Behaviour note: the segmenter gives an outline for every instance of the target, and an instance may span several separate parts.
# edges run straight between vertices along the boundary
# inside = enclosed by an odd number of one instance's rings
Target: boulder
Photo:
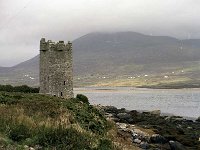
[[[200,118],[199,116],[196,120],[196,122],[200,122]]]
[[[105,106],[104,109],[105,112],[110,113],[117,113],[118,111],[119,110],[115,107],[113,106]]]
[[[186,150],[185,146],[184,146],[180,143],[177,141],[169,141],[169,143],[171,150]]]
[[[132,110],[128,113],[134,117],[136,117],[138,114],[139,113],[135,110]]]
[[[24,149],[27,150],[29,149],[29,146],[28,145],[24,145]]]
[[[42,150],[43,148],[43,147],[39,145],[35,145],[34,148],[37,150]]]
[[[115,122],[119,122],[121,120],[119,118],[115,117],[113,117],[109,118]]]
[[[134,123],[134,119],[132,118],[128,118],[130,119],[125,120],[130,124]]]
[[[123,139],[127,141],[132,142],[132,136],[129,132],[122,130],[118,130],[118,133],[117,131],[118,136],[123,137]]]
[[[105,113],[105,117],[108,118],[114,117],[113,116],[113,114],[109,113]]]
[[[132,118],[133,117],[129,114],[127,113],[121,113],[117,114],[117,117],[121,120],[126,120],[126,121]]]
[[[171,148],[169,144],[170,143],[166,143],[161,145],[161,150],[171,150]]]
[[[179,116],[172,116],[171,119],[172,122],[181,122],[185,120],[183,117]]]
[[[117,125],[119,129],[126,129],[128,125],[124,123],[116,123],[116,125]]]
[[[118,113],[126,113],[131,112],[127,110],[124,108],[120,108],[122,109],[118,109]]]
[[[139,139],[134,139],[133,142],[139,144],[141,143],[141,140]]]
[[[148,112],[152,115],[160,116],[161,112],[160,110],[155,110]]]
[[[132,135],[133,139],[139,139],[143,141],[149,141],[150,137],[148,133],[141,131],[140,129],[134,128],[133,133],[132,131]]]
[[[150,142],[152,143],[163,144],[167,143],[167,140],[162,136],[158,134],[153,134],[150,138]]]
[[[150,146],[149,145],[147,142],[141,142],[139,147],[146,150],[147,148],[148,150]]]

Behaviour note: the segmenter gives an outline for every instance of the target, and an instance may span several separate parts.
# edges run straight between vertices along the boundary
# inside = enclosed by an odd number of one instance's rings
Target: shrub
[[[82,133],[80,133],[76,130],[72,128],[62,129],[64,128],[60,127],[58,128],[45,128],[39,133],[38,134],[38,144],[42,146],[51,148],[52,147],[60,149],[71,149],[75,150],[84,149],[90,150],[91,149],[90,145],[91,141],[90,142],[91,138],[87,135]]]
[[[13,91],[15,92],[19,92],[30,93],[39,93],[39,88],[33,88],[26,85],[23,85],[19,86],[13,87]]]
[[[36,88],[30,87],[26,85],[16,86],[14,87],[10,85],[0,85],[0,91],[12,92],[16,92],[31,93],[39,93],[39,88]]]
[[[26,138],[30,137],[30,131],[27,126],[26,126],[22,124],[18,125],[15,125],[11,126],[11,128],[8,136],[10,136],[8,137],[14,141],[19,142],[26,139]]]
[[[85,95],[79,94],[77,94],[76,98],[80,101],[82,101],[84,103],[89,104],[89,100],[88,99]]]
[[[2,91],[13,92],[13,87],[10,85],[0,85],[0,91]]]
[[[100,143],[97,149],[100,150],[112,150],[113,148],[112,142],[110,140],[106,139],[102,139],[101,138]]]
[[[67,108],[68,109],[70,110],[73,115],[74,113],[74,117],[78,123],[79,123],[81,127],[88,131],[91,131],[96,134],[102,135],[106,133],[110,127],[107,121],[103,115],[94,107],[90,105],[84,103],[82,104],[78,101],[76,101],[73,99],[69,100],[64,104]]]

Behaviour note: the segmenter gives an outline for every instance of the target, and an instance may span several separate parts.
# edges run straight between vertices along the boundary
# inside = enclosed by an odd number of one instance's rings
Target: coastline
[[[179,116],[171,116],[161,115],[161,112],[158,110],[145,112],[141,112],[134,110],[127,110],[123,108],[119,109],[113,106],[106,106],[96,105],[97,108],[104,114],[107,119],[115,122],[118,129],[118,133],[123,136],[128,140],[132,140],[133,144],[143,149],[153,149],[160,148],[164,150],[173,149],[175,146],[177,150],[196,149],[200,149],[200,119],[196,120],[196,121],[183,118]]]

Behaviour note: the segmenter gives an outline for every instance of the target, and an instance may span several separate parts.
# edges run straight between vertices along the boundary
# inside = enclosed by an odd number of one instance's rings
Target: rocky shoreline
[[[107,119],[115,122],[118,130],[118,134],[126,140],[131,141],[133,145],[135,145],[141,149],[160,150],[200,150],[200,117],[196,121],[184,119],[183,117],[177,116],[161,116],[160,110],[157,110],[149,112],[139,112],[135,110],[130,111],[123,108],[119,109],[115,107],[111,106],[104,106],[98,105],[97,108],[105,115]]]

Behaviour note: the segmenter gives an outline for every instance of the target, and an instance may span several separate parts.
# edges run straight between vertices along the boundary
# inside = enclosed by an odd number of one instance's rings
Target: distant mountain
[[[175,38],[164,36],[151,36],[133,32],[120,32],[116,33],[91,33],[83,36],[73,41],[73,46],[74,74],[79,77],[86,76],[108,75],[115,76],[119,76],[129,74],[134,74],[146,72],[155,73],[160,73],[164,71],[168,71],[175,68],[189,67],[191,64],[194,68],[194,63],[200,61],[200,39],[179,40]],[[38,85],[39,63],[39,55],[35,57],[10,68],[0,67],[0,82],[3,83],[9,82],[12,83],[26,83],[34,85]],[[197,72],[196,76],[200,74]],[[26,75],[31,75],[31,79],[29,76]]]
[[[112,72],[116,69],[122,66],[133,64],[137,64],[162,63],[166,63],[171,62],[178,63],[186,61],[195,61],[200,60],[200,40],[179,40],[171,37],[161,36],[152,36],[144,35],[139,33],[131,32],[121,32],[119,33],[94,33],[88,34],[78,39],[73,42],[74,46],[74,56],[75,72],[80,74],[84,71],[95,72],[105,72],[109,71]]]

